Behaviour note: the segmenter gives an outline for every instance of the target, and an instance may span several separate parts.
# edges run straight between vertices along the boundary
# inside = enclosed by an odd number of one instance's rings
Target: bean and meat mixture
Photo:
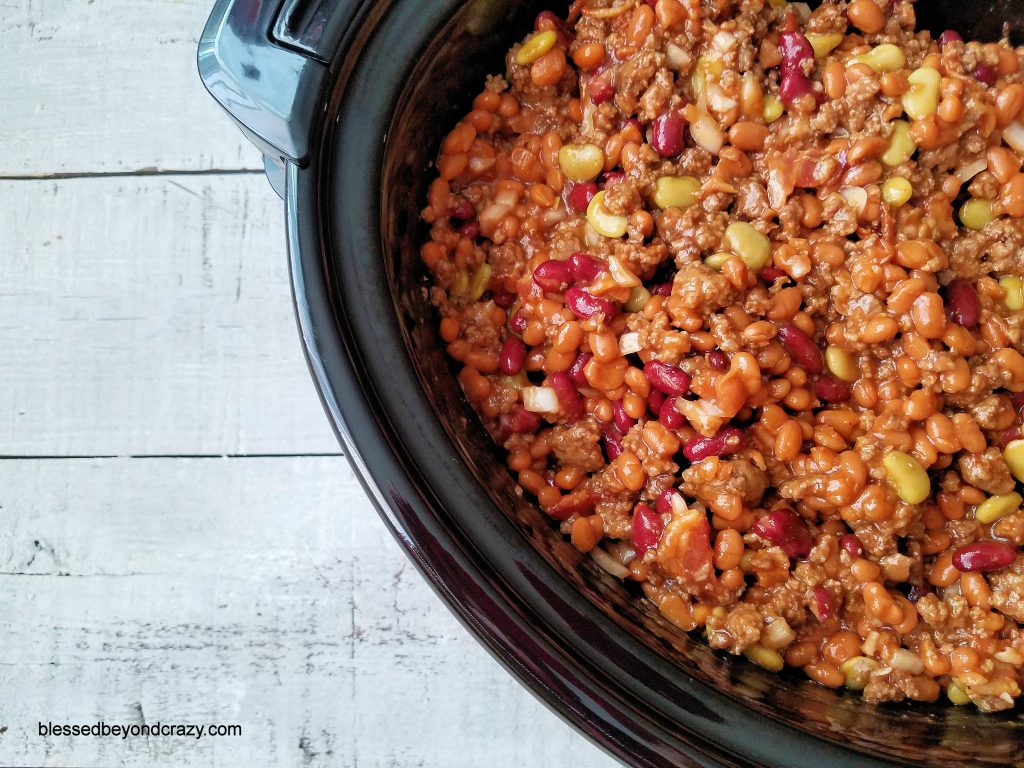
[[[827,2],[816,9],[782,0],[578,0],[561,13],[542,12],[530,34],[507,53],[505,75],[489,77],[469,112],[444,139],[422,217],[431,230],[422,252],[448,353],[458,364],[463,390],[506,455],[519,492],[530,495],[573,543],[612,575],[636,582],[667,619],[685,630],[702,630],[709,644],[774,670],[795,666],[822,685],[858,690],[869,702],[940,699],[989,711],[1013,707],[1024,680],[1024,441],[1020,430],[1024,395],[1024,49],[915,30],[914,5],[904,0]]]

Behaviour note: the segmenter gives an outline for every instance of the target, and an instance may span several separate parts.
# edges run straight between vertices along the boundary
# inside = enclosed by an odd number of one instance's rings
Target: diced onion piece
[[[891,666],[895,669],[915,675],[920,675],[924,670],[924,665],[922,660],[918,655],[907,649],[903,648],[894,650],[891,661]]]
[[[763,644],[773,650],[777,650],[788,645],[796,638],[796,634],[785,619],[780,617],[774,621],[768,626],[763,635]]]
[[[726,53],[733,49],[736,45],[736,38],[732,33],[725,31],[719,31],[712,37],[712,47],[716,50],[722,53]]]
[[[987,169],[987,161],[983,158],[966,165],[957,171],[956,175],[962,182],[966,182],[979,173]]]
[[[522,388],[523,403],[525,410],[536,413],[557,413],[559,409],[559,403],[556,392],[553,388],[544,386],[530,386]]]
[[[607,261],[610,275],[619,286],[632,288],[641,284],[639,278],[615,256],[611,256]]]
[[[719,85],[713,84],[707,85],[707,98],[708,104],[713,111],[720,113],[724,113],[736,107],[738,103],[733,99],[728,97]]]
[[[629,570],[621,563],[600,547],[596,547],[589,553],[597,565],[614,577],[621,579],[627,578],[629,574]]]
[[[697,145],[713,154],[717,154],[724,144],[725,136],[718,124],[707,112],[688,104],[686,111],[687,117],[690,121],[690,134]]]
[[[1002,134],[1003,141],[1009,146],[1018,152],[1024,152],[1024,125],[1015,120],[1004,128]]]
[[[624,356],[638,352],[643,348],[640,342],[640,333],[635,331],[622,334],[619,339],[619,348],[620,354]]]
[[[673,43],[668,43],[665,50],[666,54],[666,62],[669,68],[674,71],[678,71],[687,67],[691,60],[691,56],[683,49]]]
[[[839,190],[839,193],[855,212],[859,215],[866,207],[868,197],[867,193],[863,188],[857,187],[848,187]]]

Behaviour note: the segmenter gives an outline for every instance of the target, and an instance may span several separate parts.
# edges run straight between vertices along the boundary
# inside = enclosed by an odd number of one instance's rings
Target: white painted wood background
[[[302,360],[289,300],[280,204],[258,171],[259,157],[206,95],[196,75],[195,48],[211,0],[0,0],[0,554],[0,764],[64,766],[605,766],[613,762],[563,724],[511,680],[451,617],[404,558],[366,501],[326,424]],[[220,739],[40,737],[39,720],[63,723],[239,723],[244,734]]]

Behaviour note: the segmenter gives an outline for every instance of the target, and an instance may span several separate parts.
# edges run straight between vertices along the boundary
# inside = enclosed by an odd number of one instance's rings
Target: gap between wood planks
[[[20,175],[6,175],[0,174],[0,181],[21,181],[62,180],[96,178],[137,177],[181,176],[191,177],[227,175],[260,175],[264,174],[264,169],[211,169],[189,170],[161,169],[150,167],[127,171],[66,172]]]

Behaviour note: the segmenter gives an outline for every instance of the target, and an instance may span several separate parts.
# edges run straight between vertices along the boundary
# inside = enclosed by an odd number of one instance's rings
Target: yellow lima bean
[[[750,224],[745,222],[734,222],[727,227],[724,236],[725,243],[731,252],[739,257],[748,268],[756,271],[764,268],[769,262],[771,254],[770,242],[766,236]]]
[[[904,452],[890,449],[883,457],[882,462],[888,480],[899,497],[908,504],[919,504],[927,498],[930,492],[930,481],[925,470],[915,458]]]
[[[1019,439],[1008,443],[1004,449],[1003,454],[1004,459],[1012,475],[1019,481],[1024,482],[1024,439]]]
[[[902,177],[895,176],[886,180],[882,186],[882,196],[886,203],[894,207],[899,207],[908,202],[912,195],[912,187],[909,181]]]
[[[868,657],[862,656],[854,656],[844,661],[840,666],[840,670],[843,674],[846,687],[852,690],[861,691],[867,686],[872,672],[879,667],[878,662]]]
[[[814,52],[815,58],[820,59],[826,56],[842,42],[844,35],[840,33],[819,34],[809,33],[806,36]]]
[[[876,72],[883,73],[895,72],[903,68],[907,62],[902,48],[887,42],[874,47],[868,52],[856,57],[856,61],[866,64]]]
[[[782,656],[776,651],[760,645],[752,645],[742,653],[750,660],[756,664],[768,670],[776,672],[782,670],[784,663]]]
[[[762,116],[766,124],[770,124],[779,118],[783,113],[783,104],[779,98],[774,94],[768,94],[764,95],[762,109]]]
[[[908,116],[915,120],[919,120],[929,117],[937,112],[941,81],[941,75],[938,70],[930,67],[922,67],[915,70],[908,76],[909,88],[901,97],[904,110]]]
[[[560,168],[567,178],[576,183],[591,181],[597,177],[604,168],[605,156],[601,148],[596,145],[588,143],[586,144],[566,144],[561,147],[558,154]]]
[[[1018,493],[1012,492],[1008,494],[991,496],[979,505],[975,511],[975,517],[978,522],[985,524],[992,523],[1009,514],[1018,510],[1024,498]]]
[[[697,202],[701,184],[699,180],[691,176],[683,176],[675,177],[665,176],[657,179],[654,192],[651,199],[662,210],[672,207],[684,208],[692,205]]]
[[[999,283],[1005,293],[1003,300],[1003,304],[1011,311],[1019,311],[1024,308],[1024,280],[1015,275],[1008,275],[999,279]]]
[[[542,56],[551,51],[557,41],[557,36],[555,32],[551,30],[546,30],[537,33],[529,37],[516,54],[516,63],[520,65],[530,65]]]
[[[825,354],[825,359],[826,365],[830,372],[839,379],[846,382],[852,382],[859,378],[859,370],[851,353],[838,347],[829,345],[826,349]]]
[[[602,236],[612,238],[619,238],[626,234],[628,227],[628,217],[613,214],[604,207],[604,201],[606,193],[603,189],[593,197],[587,209],[587,220],[592,229]]]
[[[993,207],[993,201],[984,199],[973,198],[966,201],[961,207],[959,213],[959,217],[962,225],[972,230],[978,231],[982,229],[994,218]]]
[[[893,129],[890,139],[890,144],[881,157],[882,162],[891,167],[897,166],[909,159],[916,149],[916,145],[909,133],[909,125],[906,121],[898,120],[893,122]]]
[[[966,690],[957,678],[952,678],[947,689],[947,695],[951,703],[957,706],[963,706],[968,704],[972,701]]]

